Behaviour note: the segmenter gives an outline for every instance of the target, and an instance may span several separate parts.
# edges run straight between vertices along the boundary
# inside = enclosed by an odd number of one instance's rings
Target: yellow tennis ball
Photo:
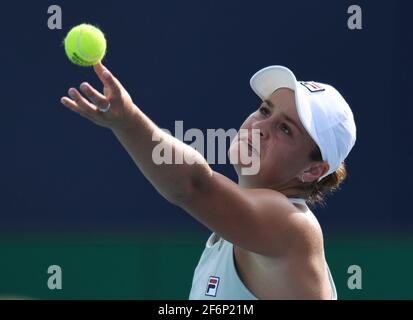
[[[95,65],[102,60],[106,53],[107,45],[105,37],[101,30],[94,26],[89,24],[81,24],[71,29],[64,40],[64,45],[66,53],[71,62],[77,65],[86,67]]]

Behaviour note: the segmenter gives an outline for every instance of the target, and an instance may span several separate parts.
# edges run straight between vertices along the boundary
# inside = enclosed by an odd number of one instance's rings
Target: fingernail
[[[75,96],[75,92],[73,88],[71,88],[68,92],[69,96],[72,98],[76,97]]]
[[[83,83],[80,85],[80,89],[83,91],[87,91],[88,86],[87,83]]]

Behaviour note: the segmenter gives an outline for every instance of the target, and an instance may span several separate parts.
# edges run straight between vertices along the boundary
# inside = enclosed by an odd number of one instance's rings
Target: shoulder
[[[270,251],[255,252],[261,255],[272,257],[297,257],[304,258],[308,256],[318,255],[323,252],[323,233],[318,221],[311,210],[306,206],[293,204],[285,195],[277,191],[269,189],[255,189],[249,191],[251,198],[253,210],[260,216],[260,224],[257,237],[262,237],[262,241],[267,241],[267,245],[263,247]]]
[[[306,209],[299,214],[291,215],[291,222],[292,228],[295,232],[295,241],[294,243],[297,249],[303,248],[307,251],[311,249],[311,252],[318,250],[323,248],[323,233],[320,225],[317,219],[311,210],[307,207]]]
[[[303,262],[309,261],[315,257],[317,258],[324,256],[324,239],[322,229],[316,217],[308,206],[298,205],[291,203],[289,199],[284,195],[270,190],[267,197],[276,197],[277,207],[271,206],[271,200],[264,204],[267,208],[269,215],[271,218],[268,224],[274,226],[268,230],[275,230],[274,225],[280,223],[284,226],[281,228],[277,228],[280,232],[276,238],[272,238],[274,241],[274,251],[266,256],[280,258],[280,257],[295,261],[299,260]],[[280,249],[280,243],[282,246]]]
[[[179,205],[210,229],[237,246],[249,251],[268,256],[277,256],[284,255],[293,248],[310,240],[317,238],[313,234],[314,227],[305,211],[292,204],[285,195],[277,191],[265,188],[255,189],[243,188],[221,174],[214,173],[195,185],[186,200]]]
[[[306,205],[294,203],[286,196],[278,191],[267,189],[260,200],[267,199],[266,201],[263,201],[263,205],[267,206],[268,210],[273,212],[272,216],[278,215],[283,217],[283,221],[288,229],[290,237],[289,238],[294,246],[305,246],[309,244],[322,245],[323,233],[320,225],[316,217],[310,208]],[[277,206],[272,206],[275,202]]]

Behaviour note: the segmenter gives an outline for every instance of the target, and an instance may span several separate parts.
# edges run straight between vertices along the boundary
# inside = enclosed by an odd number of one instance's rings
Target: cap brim
[[[280,66],[270,66],[259,71],[251,78],[250,83],[251,87],[256,94],[263,100],[267,99],[272,93],[278,89],[283,88],[288,88],[296,92],[297,82],[296,78],[290,69]]]

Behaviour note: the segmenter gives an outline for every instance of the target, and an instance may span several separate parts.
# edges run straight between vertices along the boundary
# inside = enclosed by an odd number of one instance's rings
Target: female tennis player
[[[94,70],[104,85],[104,93],[100,92],[87,83],[82,83],[79,90],[72,87],[61,101],[63,105],[96,124],[111,129],[142,172],[152,184],[169,202],[182,208],[212,231],[195,272],[189,299],[336,299],[337,295],[333,279],[325,258],[322,230],[316,218],[307,205],[322,201],[325,194],[335,190],[346,177],[344,161],[356,141],[356,129],[352,112],[342,96],[330,85],[311,82],[299,82],[289,69],[279,66],[273,66],[260,70],[251,79],[252,88],[262,101],[257,110],[248,117],[240,128],[250,132],[245,140],[238,134],[229,148],[229,157],[239,156],[242,152],[259,153],[260,171],[254,175],[244,175],[241,170],[250,165],[242,162],[233,164],[238,175],[238,184],[214,171],[199,152],[163,131],[134,104],[130,96],[117,78],[103,64],[97,64]],[[152,150],[161,142],[196,164],[155,164],[152,157]],[[255,139],[259,141],[259,148],[251,142]]]

